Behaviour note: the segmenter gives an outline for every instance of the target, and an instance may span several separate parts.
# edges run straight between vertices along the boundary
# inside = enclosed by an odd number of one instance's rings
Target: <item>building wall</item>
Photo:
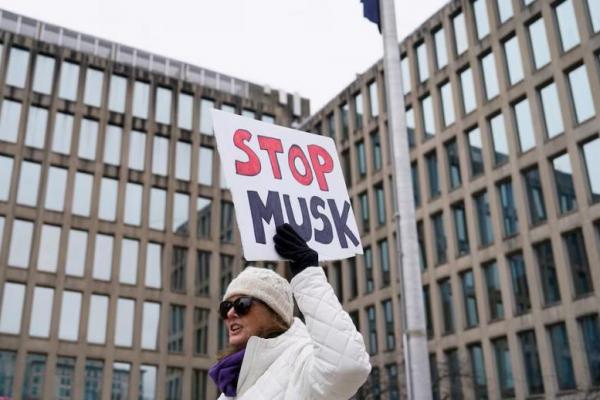
[[[207,111],[215,107],[288,126],[308,114],[308,100],[247,83],[249,91],[219,90],[216,82],[204,85],[117,60],[123,49],[117,45],[1,11],[2,27],[0,34],[0,165],[0,396],[38,398],[103,398],[149,398],[195,399],[216,398],[216,389],[205,375],[225,341],[216,310],[225,286],[244,266],[230,195],[220,177],[218,157]],[[78,49],[84,39],[112,48],[111,56]],[[39,39],[43,32],[57,32],[56,45]]]
[[[416,217],[421,239],[422,282],[429,295],[429,348],[437,399],[445,395],[498,398],[504,396],[521,398],[538,393],[550,398],[598,387],[600,283],[600,215],[598,179],[600,148],[598,132],[600,20],[599,7],[595,1],[548,1],[456,0],[448,4],[400,43],[407,111],[412,110],[414,122],[409,121],[410,160],[415,169]],[[394,239],[392,169],[384,98],[383,65],[380,60],[302,125],[305,129],[332,136],[338,145],[364,247],[372,250],[373,291],[367,290],[369,256],[362,256],[329,266],[329,276],[341,274],[344,307],[355,315],[368,346],[372,339],[368,318],[368,307],[375,306],[377,348],[371,359],[381,382],[366,388],[373,393],[390,387],[385,365],[402,362],[398,277]],[[501,203],[499,183],[511,181],[518,232],[505,231],[505,222],[514,221],[514,214]],[[386,350],[385,317],[382,300],[392,299],[396,347]],[[526,370],[525,355],[534,360],[534,352],[524,353],[525,333],[533,330],[536,348],[540,363]],[[438,157],[434,174],[439,178],[439,193],[430,194],[431,179],[427,161],[433,153]],[[391,278],[387,285],[378,244],[387,239]],[[499,136],[492,135],[491,119],[499,114],[505,128],[505,150]],[[441,88],[449,81],[454,112],[445,114]],[[379,224],[376,188],[383,185],[385,219]],[[451,185],[449,159],[458,159],[460,183]],[[464,48],[456,44],[460,31],[454,23],[464,17],[466,40]],[[369,218],[365,225],[361,217],[361,196],[367,194]],[[515,256],[522,254],[526,278],[516,281],[518,266]],[[532,220],[532,210],[542,201],[545,215]],[[465,213],[466,242],[460,218],[457,227],[454,211]],[[472,355],[482,350],[484,366],[473,365]],[[488,202],[478,211],[476,197],[486,192]],[[435,232],[433,217],[440,214],[444,231]],[[580,246],[567,246],[566,234],[583,241]],[[527,184],[526,173],[535,167],[540,174]],[[556,157],[565,154],[570,162],[570,170],[563,159],[555,161],[561,170],[552,169]],[[497,82],[497,93],[485,84],[485,75]],[[561,211],[558,195],[559,186],[565,204],[577,203]],[[448,157],[447,144],[456,143],[456,156]],[[352,295],[352,275],[358,278],[358,295]],[[361,146],[364,145],[365,171],[361,174]],[[428,95],[434,112],[425,117],[427,102]],[[549,242],[550,256],[542,256],[543,244]],[[442,290],[452,295],[444,309]],[[522,114],[523,99],[528,99],[530,111]],[[501,14],[509,5],[513,12],[501,21]],[[588,79],[578,86],[574,79],[586,74]],[[452,329],[444,329],[444,318],[452,321]],[[491,63],[481,64],[486,54],[492,54]],[[561,324],[565,325],[568,338],[563,342]],[[537,39],[542,25],[547,40]],[[376,132],[381,143],[381,156],[377,152]],[[461,73],[471,70],[472,83]],[[522,64],[522,79],[514,68]],[[444,257],[438,261],[436,243]],[[503,355],[508,355],[506,369],[502,364]],[[369,110],[377,102],[379,113]],[[376,165],[378,157],[384,158],[380,168]],[[502,351],[506,338],[509,353]],[[537,372],[543,385],[535,384]],[[362,125],[356,122],[362,109]],[[448,62],[437,63],[442,54]],[[424,134],[430,125],[431,135]]]

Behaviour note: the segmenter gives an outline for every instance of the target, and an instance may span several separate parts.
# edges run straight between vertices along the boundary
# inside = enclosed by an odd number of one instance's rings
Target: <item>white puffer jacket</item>
[[[222,394],[218,400],[274,400],[278,399],[291,400],[348,400],[366,380],[370,372],[371,368],[362,336],[357,331],[348,313],[344,311],[327,280],[322,267],[309,267],[294,277],[290,283],[299,308],[305,317],[306,325],[296,317],[289,330],[276,338],[268,339],[253,337],[249,339],[242,364],[237,387],[237,397],[231,398]]]

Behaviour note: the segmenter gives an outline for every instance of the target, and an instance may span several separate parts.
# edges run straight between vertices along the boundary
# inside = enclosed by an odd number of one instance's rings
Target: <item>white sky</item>
[[[0,0],[1,8],[51,23],[210,69],[259,84],[264,84],[291,92],[297,92],[311,100],[311,113],[318,110],[382,56],[382,42],[376,26],[363,18],[361,0],[82,0]],[[449,0],[396,0],[397,21],[400,40],[410,33]]]

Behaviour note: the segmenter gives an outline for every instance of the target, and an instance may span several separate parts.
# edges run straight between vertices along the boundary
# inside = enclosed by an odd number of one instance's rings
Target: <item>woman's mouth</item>
[[[229,334],[230,336],[235,335],[241,331],[242,327],[241,325],[237,323],[233,323],[229,328]]]

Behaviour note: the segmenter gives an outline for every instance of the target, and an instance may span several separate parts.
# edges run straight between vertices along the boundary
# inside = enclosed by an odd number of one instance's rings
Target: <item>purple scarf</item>
[[[245,348],[241,350],[229,355],[220,360],[219,362],[210,368],[208,374],[222,393],[229,397],[235,397],[237,394],[237,384],[241,367],[245,352]]]

